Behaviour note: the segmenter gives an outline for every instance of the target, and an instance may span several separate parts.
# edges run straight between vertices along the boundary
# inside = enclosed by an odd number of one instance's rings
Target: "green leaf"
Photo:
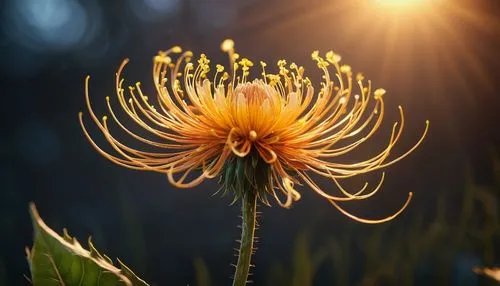
[[[131,285],[148,286],[148,284],[139,278],[127,267],[119,260],[120,268],[115,267],[112,263],[111,259],[106,256],[99,253],[93,245],[89,237],[88,244],[89,250],[84,249],[76,239],[70,236],[65,228],[62,237],[48,227],[40,217],[34,204],[30,203],[30,212],[34,229],[34,244],[32,249],[26,248],[27,258],[31,272],[33,285],[97,285],[101,286],[114,285]]]

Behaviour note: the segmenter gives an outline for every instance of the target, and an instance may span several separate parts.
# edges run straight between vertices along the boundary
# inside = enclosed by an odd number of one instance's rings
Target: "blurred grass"
[[[319,248],[311,252],[309,235],[302,234],[297,237],[293,251],[293,261],[288,265],[275,262],[270,274],[268,285],[314,285],[320,278],[314,275],[323,262],[329,267],[336,285],[388,286],[393,285],[449,285],[499,285],[487,278],[475,276],[471,269],[478,263],[482,266],[491,266],[500,263],[499,247],[500,229],[499,225],[500,213],[499,207],[500,189],[500,158],[498,154],[492,154],[492,161],[494,181],[488,185],[475,184],[473,173],[469,170],[465,171],[466,182],[463,190],[451,193],[441,192],[435,206],[435,214],[431,222],[425,222],[424,214],[420,213],[413,218],[411,224],[403,229],[397,228],[391,223],[370,227],[369,233],[363,233],[367,226],[361,226],[330,239],[327,250]],[[454,200],[450,197],[460,195],[460,212],[452,211],[447,202]],[[284,273],[291,273],[292,281]]]
[[[196,279],[196,285],[199,286],[212,286],[211,279],[208,268],[205,262],[202,258],[199,257],[194,260],[193,264],[195,269]]]
[[[265,285],[310,286],[316,285],[363,286],[390,286],[437,285],[478,286],[499,285],[488,278],[476,275],[471,269],[477,266],[500,266],[500,205],[500,155],[493,152],[491,158],[492,174],[492,181],[485,185],[476,183],[476,179],[470,168],[456,176],[463,176],[465,183],[460,190],[440,190],[436,201],[429,201],[428,208],[411,216],[403,226],[399,223],[389,223],[372,226],[353,224],[336,235],[316,242],[315,230],[307,229],[295,236],[290,262],[276,260],[271,263]],[[128,245],[133,245],[138,252],[133,259],[140,265],[147,248],[141,235],[142,231],[141,222],[133,219],[135,214],[131,213],[133,202],[122,199],[122,215],[130,232]],[[201,257],[196,257],[193,262],[197,286],[212,286],[213,282],[209,268]],[[0,283],[1,279],[1,262],[0,264]]]

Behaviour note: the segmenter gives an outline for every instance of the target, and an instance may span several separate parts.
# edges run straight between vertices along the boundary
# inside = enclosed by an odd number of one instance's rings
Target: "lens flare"
[[[414,8],[421,5],[426,4],[431,1],[427,0],[374,0],[375,3],[386,7],[403,7],[410,8],[410,7]]]

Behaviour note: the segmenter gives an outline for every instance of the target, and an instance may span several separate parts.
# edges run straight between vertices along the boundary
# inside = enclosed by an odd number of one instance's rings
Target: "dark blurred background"
[[[387,121],[380,135],[367,147],[379,150],[389,135],[391,122],[398,119],[397,105],[405,108],[406,130],[395,152],[403,153],[420,135],[428,118],[431,123],[430,131],[423,145],[408,158],[389,168],[383,190],[370,201],[343,204],[349,211],[367,217],[377,218],[391,214],[401,206],[408,192],[414,192],[414,199],[407,211],[391,223],[381,226],[366,226],[351,221],[306,187],[301,188],[303,198],[289,210],[261,206],[258,252],[255,256],[254,284],[260,285],[407,285],[401,279],[416,285],[483,285],[471,270],[475,266],[499,264],[496,247],[483,249],[485,244],[497,246],[498,234],[474,243],[468,227],[482,226],[486,218],[496,216],[496,208],[485,216],[481,206],[467,216],[467,223],[460,224],[468,190],[489,189],[486,201],[496,201],[498,188],[495,169],[500,144],[500,80],[500,0],[429,0],[411,7],[385,5],[374,0],[109,0],[2,0],[0,4],[0,94],[2,98],[0,119],[0,285],[24,285],[29,271],[24,255],[24,246],[32,244],[32,230],[28,212],[28,201],[34,201],[47,224],[59,232],[65,227],[82,242],[91,234],[96,247],[111,257],[118,257],[153,285],[210,285],[204,270],[208,271],[212,285],[229,285],[235,260],[233,249],[239,236],[239,205],[228,206],[232,198],[211,195],[219,188],[214,180],[192,189],[174,189],[161,174],[133,171],[114,165],[96,153],[82,134],[77,117],[79,111],[84,111],[84,76],[91,74],[91,95],[97,110],[104,113],[106,95],[114,96],[114,73],[123,58],[132,58],[125,75],[129,85],[141,80],[146,92],[152,93],[151,71],[153,55],[176,44],[209,55],[214,61],[224,63],[226,56],[219,51],[219,43],[226,38],[233,38],[240,53],[256,61],[262,59],[271,64],[282,58],[304,65],[315,83],[320,79],[310,56],[313,50],[335,50],[357,71],[361,71],[378,86],[387,89]],[[443,247],[455,233],[454,225],[460,225],[465,242],[446,252],[448,260],[441,260]],[[416,246],[416,242],[435,226],[437,216],[440,220],[440,237],[431,245]],[[386,238],[373,242],[383,252],[368,255],[369,241],[355,242],[383,231]],[[404,246],[415,246],[418,252],[429,252],[427,256],[410,262]],[[393,274],[378,275],[388,263],[389,247],[394,258]],[[334,248],[332,242],[344,238],[348,246]],[[316,249],[322,259],[307,256]],[[369,148],[352,158],[371,154]],[[332,184],[320,179],[322,186],[331,188]],[[343,268],[350,280],[341,280]],[[413,236],[409,229],[423,230]],[[344,258],[331,258],[344,251]],[[104,146],[105,139],[98,137],[97,141]],[[369,268],[366,259],[375,260]]]

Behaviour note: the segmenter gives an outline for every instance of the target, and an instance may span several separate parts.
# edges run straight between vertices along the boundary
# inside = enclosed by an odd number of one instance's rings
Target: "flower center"
[[[279,112],[280,94],[271,86],[261,80],[257,79],[250,82],[239,83],[236,87],[234,91],[232,115],[235,121],[234,122],[238,130],[238,135],[252,143],[257,141],[269,131],[269,128],[278,117],[277,114]]]
[[[242,96],[246,99],[248,106],[261,106],[265,101],[271,97],[271,94],[274,90],[270,86],[266,85],[263,81],[257,79],[251,82],[239,83],[235,89],[235,93],[238,97]]]

